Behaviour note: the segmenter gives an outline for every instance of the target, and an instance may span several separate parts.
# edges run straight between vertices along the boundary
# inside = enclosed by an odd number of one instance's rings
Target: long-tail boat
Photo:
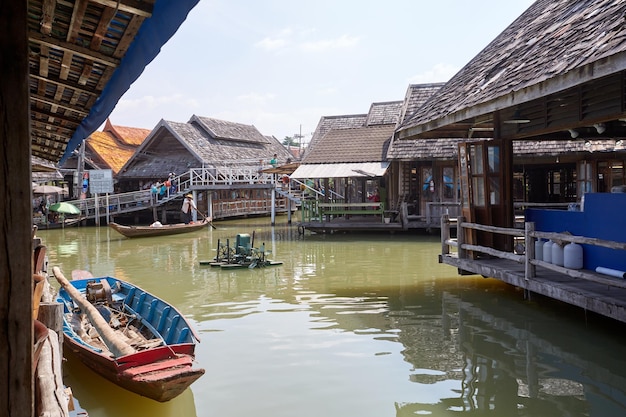
[[[182,223],[169,224],[163,225],[159,223],[157,225],[143,226],[132,226],[123,225],[113,222],[109,223],[109,227],[110,227],[126,237],[131,238],[157,236],[171,235],[197,231],[202,229],[211,224],[208,218],[206,218],[201,221],[188,224]]]
[[[206,372],[201,368],[194,368],[196,342],[200,341],[186,317],[172,305],[132,284],[112,277],[87,278],[68,281],[57,266],[52,271],[61,285],[56,300],[64,305],[63,326],[64,346],[78,357],[87,367],[125,389],[160,402],[166,402],[179,395]]]

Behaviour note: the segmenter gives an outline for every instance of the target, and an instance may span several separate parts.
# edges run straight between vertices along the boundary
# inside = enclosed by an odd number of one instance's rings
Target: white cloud
[[[430,83],[437,82],[446,82],[461,69],[453,65],[440,63],[430,69],[412,76],[408,80],[410,84]]]
[[[318,52],[333,49],[349,48],[354,46],[358,44],[360,39],[359,37],[344,35],[340,37],[335,39],[331,39],[314,41],[305,42],[300,45],[301,48],[307,51],[313,51]]]
[[[288,45],[288,41],[284,39],[278,38],[274,38],[266,37],[260,41],[255,44],[255,46],[268,50],[273,51],[281,49]]]

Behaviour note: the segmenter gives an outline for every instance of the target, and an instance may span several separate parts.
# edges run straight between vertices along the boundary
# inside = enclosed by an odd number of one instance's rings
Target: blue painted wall
[[[584,195],[584,211],[545,210],[533,209],[526,209],[526,217],[527,221],[535,222],[535,229],[539,231],[560,233],[567,232],[576,235],[620,242],[626,242],[626,193],[590,193]],[[616,250],[589,245],[583,245],[583,251],[584,269],[593,270],[599,266],[626,271],[626,251]]]

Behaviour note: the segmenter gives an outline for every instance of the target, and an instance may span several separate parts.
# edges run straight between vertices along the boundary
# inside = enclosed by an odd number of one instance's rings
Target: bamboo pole
[[[53,274],[59,283],[68,293],[71,297],[80,307],[85,313],[93,325],[97,330],[102,340],[116,358],[118,357],[135,353],[135,349],[130,346],[126,343],[118,338],[114,331],[108,324],[94,306],[85,299],[82,295],[64,276],[59,268],[55,266],[53,269]]]

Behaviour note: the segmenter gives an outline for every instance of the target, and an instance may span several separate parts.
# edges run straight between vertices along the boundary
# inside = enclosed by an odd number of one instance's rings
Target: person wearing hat
[[[185,224],[189,224],[192,219],[192,210],[197,210],[192,194],[186,194],[184,198],[183,204],[181,209],[182,213],[182,219]]]

